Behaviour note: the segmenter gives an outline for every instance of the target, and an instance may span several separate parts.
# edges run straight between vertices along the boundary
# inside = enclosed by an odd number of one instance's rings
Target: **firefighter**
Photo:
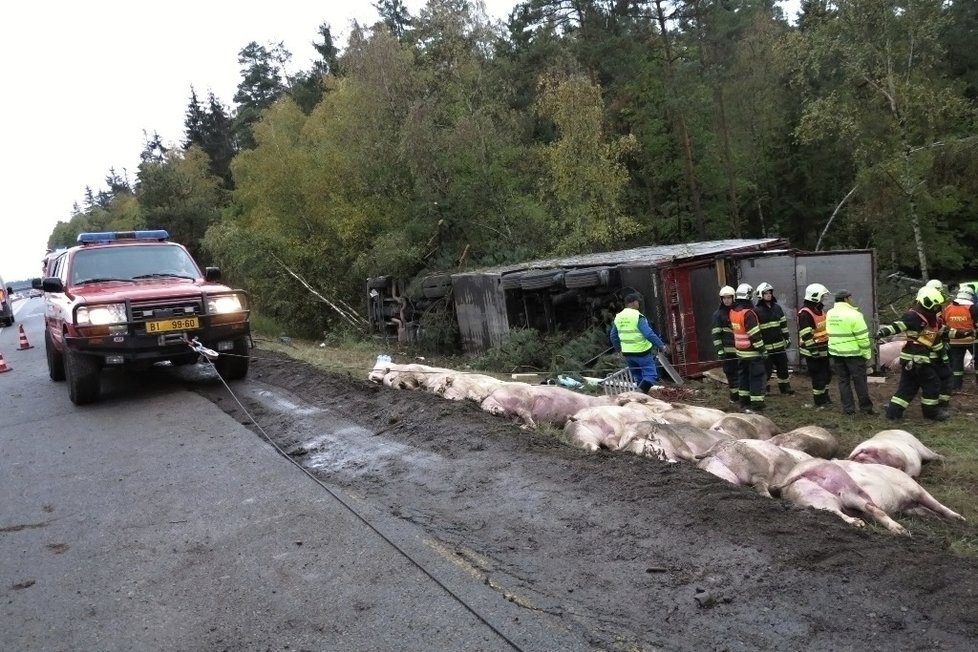
[[[651,327],[644,315],[639,312],[641,297],[638,293],[632,292],[625,295],[624,300],[625,307],[615,316],[610,335],[611,345],[623,355],[639,390],[646,393],[658,382],[658,372],[654,356],[656,348],[668,353],[668,347]]]
[[[765,281],[757,286],[755,294],[757,299],[755,310],[758,317],[767,355],[765,361],[765,383],[771,376],[776,370],[778,387],[781,394],[794,394],[794,390],[790,387],[787,351],[790,336],[784,311],[778,303],[774,295],[774,287]]]
[[[832,379],[832,374],[828,351],[828,336],[826,326],[826,316],[823,302],[829,291],[823,284],[813,283],[806,286],[803,305],[797,315],[798,323],[799,353],[805,360],[812,386],[814,407],[822,407],[832,402],[827,389]]]
[[[881,326],[876,334],[878,339],[901,333],[906,335],[906,342],[900,354],[901,375],[898,387],[886,408],[886,419],[898,421],[919,389],[921,393],[922,414],[926,418],[939,421],[947,420],[949,416],[947,411],[938,406],[941,384],[932,354],[934,348],[940,346],[941,325],[939,315],[944,298],[940,290],[932,287],[924,287],[918,294],[918,300],[900,319],[890,324]]]
[[[765,388],[766,380],[764,359],[766,354],[766,350],[760,327],[760,323],[752,302],[753,286],[742,282],[735,291],[735,302],[730,312],[730,318],[738,364],[739,390],[739,401],[746,412],[763,412],[765,408]]]
[[[738,360],[730,318],[730,312],[735,299],[735,289],[730,286],[724,286],[719,290],[720,304],[713,317],[712,336],[717,359],[722,362],[722,368],[728,383],[730,403],[735,404],[739,403],[739,381]]]
[[[953,302],[945,307],[943,311],[943,319],[948,328],[949,344],[949,357],[953,378],[952,390],[959,390],[963,387],[965,360],[966,354],[970,352],[974,361],[975,347],[975,326],[978,322],[978,308],[975,304],[975,294],[966,286],[959,286],[958,292]],[[978,384],[978,373],[975,379]]]
[[[942,307],[938,307],[939,337],[936,344],[931,350],[931,357],[940,382],[940,388],[938,398],[938,407],[944,410],[949,409],[954,380],[953,373],[950,362],[950,348],[949,344],[950,332],[946,325],[943,315],[943,304],[947,299],[943,283],[937,279],[931,279],[918,291],[917,296],[918,301],[928,289],[936,290],[941,293]]]

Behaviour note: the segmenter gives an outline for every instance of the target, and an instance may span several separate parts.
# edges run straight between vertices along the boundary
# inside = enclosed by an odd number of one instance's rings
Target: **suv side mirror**
[[[53,293],[60,293],[64,292],[64,288],[62,280],[58,277],[49,277],[42,279],[41,288],[44,292]]]
[[[206,267],[204,277],[205,281],[210,282],[215,282],[220,280],[221,276],[220,267]]]
[[[42,279],[38,277],[31,279],[31,285],[32,289],[42,290]]]

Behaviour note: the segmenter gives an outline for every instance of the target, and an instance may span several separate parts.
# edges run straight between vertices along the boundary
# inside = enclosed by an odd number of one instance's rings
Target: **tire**
[[[436,299],[444,297],[452,290],[451,286],[446,286],[436,287],[426,287],[422,288],[423,297],[430,299]]]
[[[69,350],[64,352],[65,370],[70,400],[76,405],[84,405],[94,402],[99,398],[100,390],[100,368],[98,360],[92,356],[81,354]]]
[[[50,334],[46,329],[44,338],[48,370],[50,379],[56,382],[60,382],[65,380],[65,367],[63,354],[55,348],[51,340]]]
[[[250,362],[248,340],[245,336],[235,340],[232,350],[226,353],[231,355],[220,354],[214,364],[216,369],[222,378],[227,381],[244,379],[247,374]]]

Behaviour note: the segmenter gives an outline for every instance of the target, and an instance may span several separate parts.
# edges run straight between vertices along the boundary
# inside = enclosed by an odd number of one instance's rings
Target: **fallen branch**
[[[347,305],[347,310],[344,310],[328,299],[315,289],[306,281],[290,268],[275,255],[271,254],[272,258],[290,275],[300,282],[308,291],[328,305],[344,319],[354,327],[361,327],[366,326],[368,322],[354,310]]]

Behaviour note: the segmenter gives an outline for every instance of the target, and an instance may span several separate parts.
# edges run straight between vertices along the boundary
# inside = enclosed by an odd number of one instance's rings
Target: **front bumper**
[[[239,320],[227,322],[227,316],[223,316],[222,323],[212,323],[218,320],[211,316],[200,317],[200,327],[196,329],[155,334],[147,334],[143,325],[129,324],[125,332],[104,333],[69,333],[64,336],[64,345],[67,350],[103,358],[105,364],[113,365],[137,362],[153,362],[191,357],[196,354],[186,342],[195,338],[206,347],[219,351],[229,350],[234,341],[242,337],[250,337],[250,325],[246,314]]]

